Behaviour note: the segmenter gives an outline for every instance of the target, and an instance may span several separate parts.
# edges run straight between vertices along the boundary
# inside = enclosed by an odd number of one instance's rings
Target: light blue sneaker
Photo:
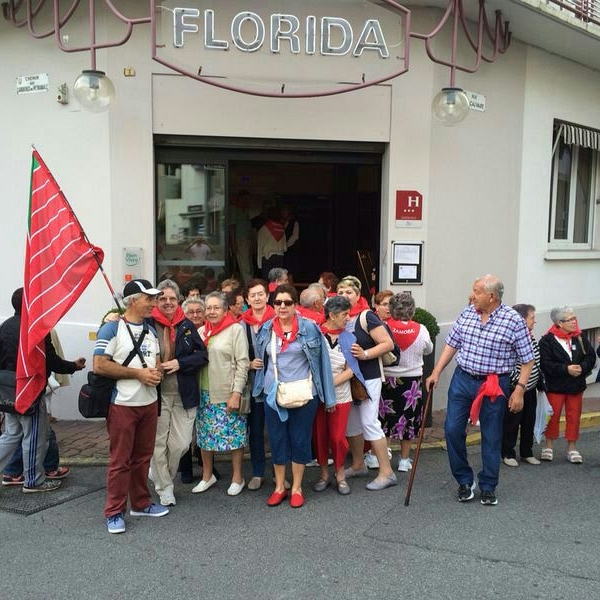
[[[158,504],[152,503],[146,509],[139,511],[134,510],[130,508],[130,515],[133,516],[160,517],[164,516],[169,513],[169,508],[165,507]]]
[[[106,519],[108,532],[114,534],[122,533],[126,531],[124,517],[123,513],[119,513],[111,516]]]

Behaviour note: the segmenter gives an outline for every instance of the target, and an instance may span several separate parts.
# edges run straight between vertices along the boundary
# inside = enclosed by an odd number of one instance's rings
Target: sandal
[[[553,459],[553,449],[551,448],[543,448],[541,452],[541,456],[540,457],[542,461],[552,461]]]
[[[572,450],[567,452],[567,459],[570,463],[577,464],[581,464],[583,461],[582,455],[576,450]]]

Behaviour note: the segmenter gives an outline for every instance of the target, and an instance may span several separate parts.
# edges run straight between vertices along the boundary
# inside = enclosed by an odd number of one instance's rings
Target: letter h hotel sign
[[[418,191],[410,190],[396,190],[396,215],[395,226],[398,228],[409,227],[413,228],[422,226],[422,215],[423,197]]]

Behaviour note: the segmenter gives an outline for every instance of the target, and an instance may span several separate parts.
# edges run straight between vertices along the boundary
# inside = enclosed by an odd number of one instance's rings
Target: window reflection
[[[200,288],[202,295],[218,288],[218,279],[225,267],[225,169],[223,165],[171,164],[158,163],[157,167],[156,230],[158,279],[172,278],[182,287],[193,284]]]

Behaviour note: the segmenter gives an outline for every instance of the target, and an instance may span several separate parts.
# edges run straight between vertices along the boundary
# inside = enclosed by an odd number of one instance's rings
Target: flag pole
[[[406,494],[404,502],[404,506],[409,506],[413,484],[416,473],[425,427],[430,408],[433,390],[433,386],[430,386],[423,411],[423,415],[421,423],[421,427],[419,433],[418,442],[415,450],[413,462]]]

